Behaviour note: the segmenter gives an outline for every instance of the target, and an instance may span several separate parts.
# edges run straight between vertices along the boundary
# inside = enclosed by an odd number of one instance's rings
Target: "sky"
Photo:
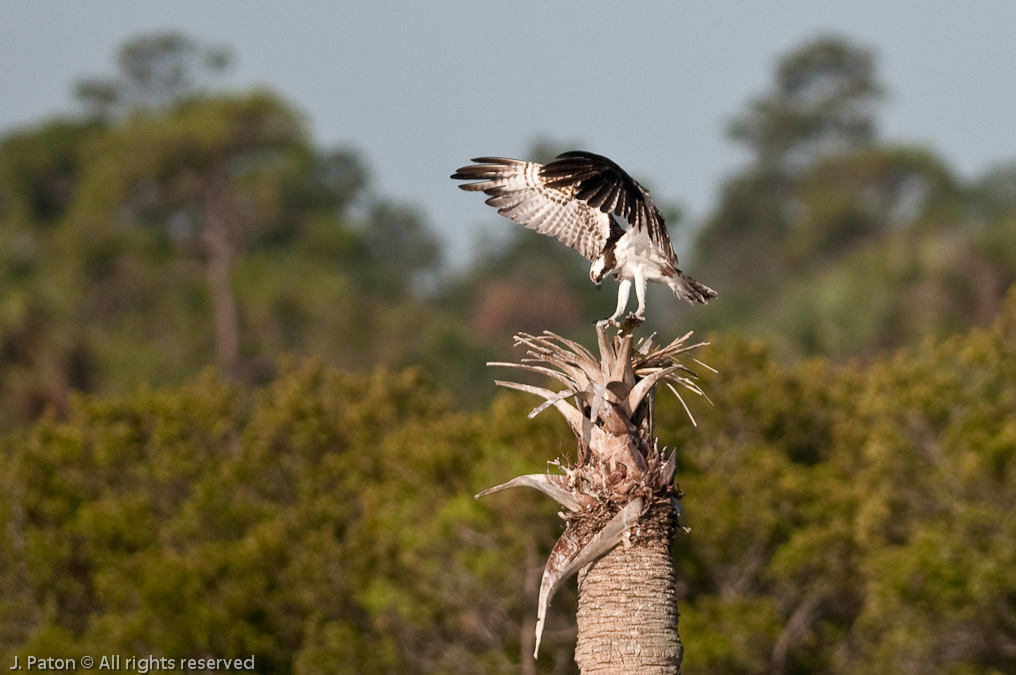
[[[727,122],[770,85],[777,58],[820,34],[839,34],[874,49],[889,96],[880,114],[882,138],[930,147],[963,177],[972,178],[995,164],[1016,159],[1016,3],[1008,1],[868,0],[829,2],[816,0],[619,2],[582,1],[444,2],[201,0],[0,0],[0,132],[76,111],[72,87],[80,78],[112,74],[117,46],[142,33],[176,30],[207,44],[230,46],[236,59],[226,83],[230,88],[269,87],[304,113],[316,146],[358,149],[370,170],[376,194],[417,206],[448,247],[450,262],[462,264],[484,231],[512,224],[497,218],[478,196],[458,191],[448,175],[475,156],[524,157],[535,140],[544,139],[609,156],[650,188],[658,202],[680,204],[689,216],[671,232],[679,253],[688,248],[694,228],[714,207],[723,179],[745,163],[748,155],[726,137]]]

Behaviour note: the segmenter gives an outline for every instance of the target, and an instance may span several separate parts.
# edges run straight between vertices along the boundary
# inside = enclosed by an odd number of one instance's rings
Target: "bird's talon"
[[[645,321],[644,317],[638,315],[630,312],[625,318],[623,322],[618,325],[618,334],[623,335],[630,334],[633,330],[641,325]]]

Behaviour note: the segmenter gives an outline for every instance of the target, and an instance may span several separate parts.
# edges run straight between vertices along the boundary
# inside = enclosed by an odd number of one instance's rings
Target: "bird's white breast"
[[[615,267],[619,279],[635,279],[637,269],[643,279],[665,283],[666,276],[661,272],[671,267],[672,263],[671,257],[650,240],[645,229],[637,231],[633,228],[629,228],[618,240],[615,251],[617,263]]]

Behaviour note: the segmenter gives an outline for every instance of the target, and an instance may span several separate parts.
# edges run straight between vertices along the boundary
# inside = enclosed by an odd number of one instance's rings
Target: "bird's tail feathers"
[[[668,284],[677,296],[693,304],[696,302],[703,304],[707,304],[709,300],[717,296],[717,292],[701,283],[692,277],[683,273],[677,269],[675,276],[671,277]]]

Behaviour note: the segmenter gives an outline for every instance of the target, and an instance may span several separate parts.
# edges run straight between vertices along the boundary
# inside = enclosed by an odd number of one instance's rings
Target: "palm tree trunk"
[[[675,574],[670,552],[675,532],[674,510],[668,501],[658,500],[639,521],[638,532],[632,534],[630,547],[618,546],[598,560],[582,569],[578,575],[578,640],[574,657],[583,675],[673,675],[679,673],[683,650],[677,630],[678,618],[675,590]]]

